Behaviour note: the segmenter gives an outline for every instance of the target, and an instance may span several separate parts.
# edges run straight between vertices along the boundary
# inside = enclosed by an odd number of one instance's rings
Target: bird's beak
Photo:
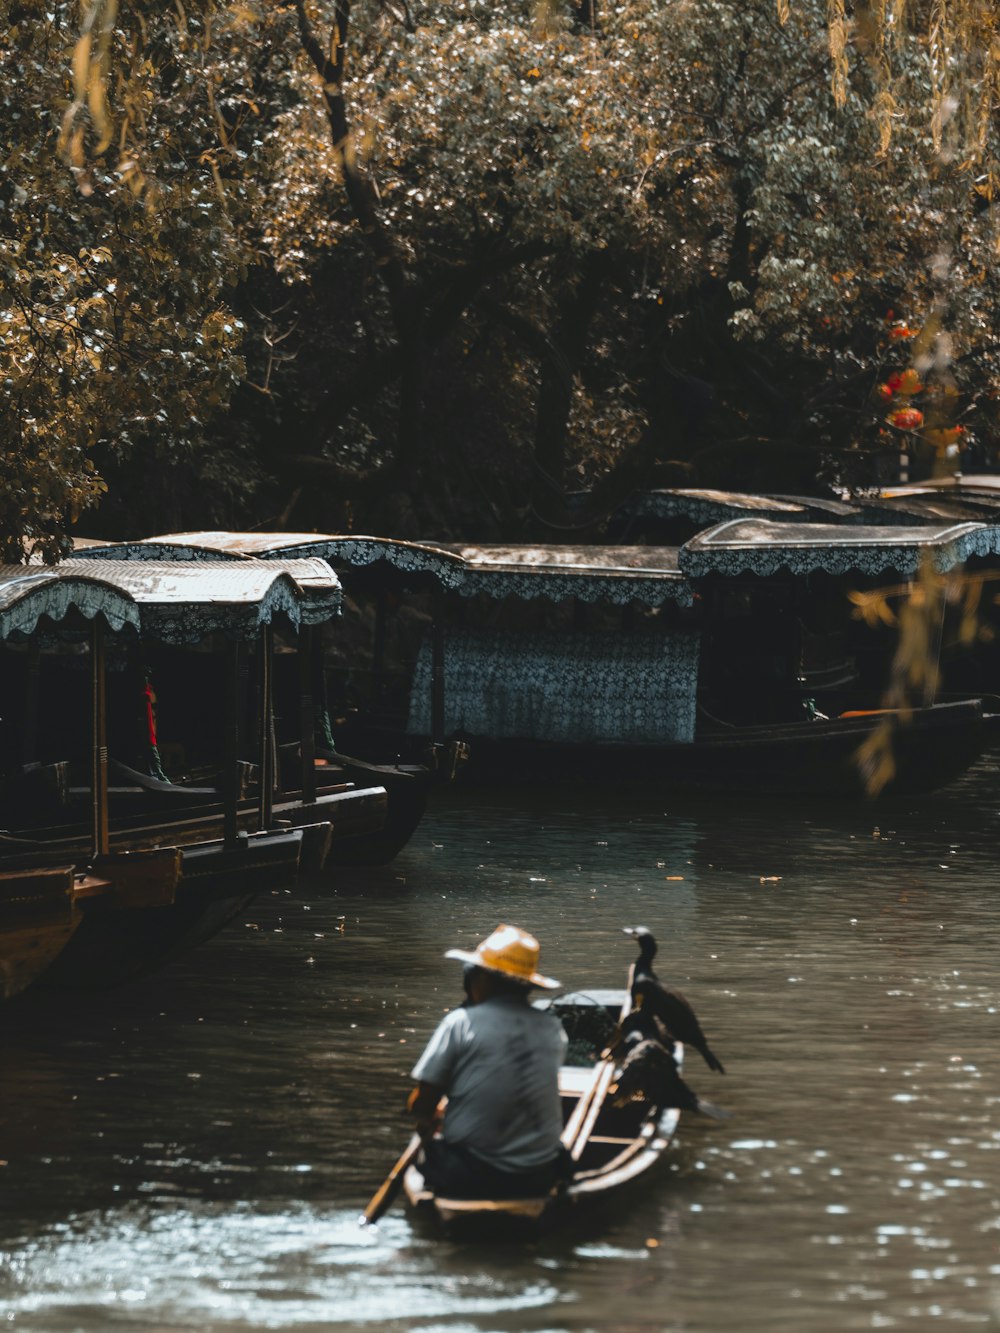
[[[634,936],[636,932],[635,928],[630,927],[621,928],[623,933],[629,936]]]

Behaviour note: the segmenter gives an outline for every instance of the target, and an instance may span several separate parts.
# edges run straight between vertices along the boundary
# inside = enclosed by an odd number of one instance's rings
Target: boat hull
[[[870,794],[865,752],[879,728],[887,723],[893,772],[880,794],[902,795],[937,790],[963,774],[984,753],[993,727],[977,699],[912,710],[907,719],[879,711],[833,719],[725,729],[691,742],[662,745],[579,745],[473,739],[464,781],[474,783],[550,781],[555,778],[589,781],[636,781],[666,789],[720,791],[758,795],[860,797]]]
[[[178,875],[170,886],[169,876],[160,876],[159,896],[154,887],[131,904],[121,901],[120,893],[100,894],[82,902],[79,928],[40,978],[43,985],[61,989],[103,990],[152,971],[210,938],[231,921],[261,890],[291,888],[297,875],[302,842],[299,830],[242,838],[231,848],[220,842],[193,844],[178,850]],[[114,868],[97,863],[95,869],[113,880]]]
[[[359,787],[383,790],[385,794],[384,815],[381,825],[377,828],[338,838],[332,843],[326,863],[332,866],[382,865],[391,861],[411,839],[426,810],[431,773],[424,765],[381,765],[337,753],[335,760],[350,781]]]
[[[74,900],[74,866],[64,865],[27,870],[0,872],[0,999],[9,999],[23,991],[45,973],[67,945],[81,922],[81,913]]]
[[[384,786],[369,786],[359,789],[347,782],[319,790],[314,799],[305,802],[296,792],[278,796],[271,809],[272,832],[293,828],[304,830],[303,869],[317,869],[326,864],[336,844],[379,833],[386,820],[387,795]],[[212,799],[200,799],[194,792],[188,800],[182,787],[176,787],[170,807],[146,800],[146,793],[137,789],[112,790],[111,841],[116,850],[127,851],[221,841],[224,835],[224,809],[213,792]],[[89,859],[90,829],[83,821],[22,830],[17,838],[7,839],[0,851],[0,867],[49,864],[57,857],[85,862]],[[257,802],[241,801],[236,819],[239,833],[254,837],[260,832]]]
[[[299,872],[317,871],[328,864],[331,845],[379,832],[385,820],[386,792],[381,786],[357,790],[345,783],[343,788],[320,792],[313,801],[279,800],[272,809],[273,828],[258,832],[258,811],[248,803],[240,807],[237,843],[226,845],[221,805],[204,805],[116,816],[111,825],[111,852],[93,857],[89,832],[79,825],[33,829],[18,837],[5,836],[0,853],[0,999],[9,998],[36,983],[60,988],[105,989],[147,972],[219,932],[258,892],[291,887]]]

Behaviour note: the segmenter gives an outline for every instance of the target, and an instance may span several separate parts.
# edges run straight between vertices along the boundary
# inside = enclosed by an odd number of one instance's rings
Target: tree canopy
[[[372,527],[402,535],[526,536],[593,524],[633,487],[670,480],[794,490],[867,481],[904,447],[930,468],[998,445],[996,158],[1000,21],[989,6],[964,0],[857,5],[849,16],[840,0],[630,0],[618,5],[426,0],[306,0],[270,7],[207,0],[176,7],[97,0],[51,6],[0,0],[4,60],[0,320],[4,349],[4,487],[0,527],[9,559],[27,537],[53,554],[78,512],[103,536],[220,522]]]
[[[81,45],[77,5],[10,4],[0,3],[4,79],[0,83],[0,199],[0,332],[3,342],[2,487],[0,533],[7,559],[18,557],[23,540],[55,555],[69,523],[104,494],[104,473],[126,458],[147,477],[183,458],[198,473],[212,447],[208,423],[245,373],[243,346],[246,331],[228,299],[251,259],[244,230],[253,193],[250,174],[231,167],[218,91],[226,84],[224,53],[206,43],[204,22],[155,5],[121,11],[90,6],[97,19]]]

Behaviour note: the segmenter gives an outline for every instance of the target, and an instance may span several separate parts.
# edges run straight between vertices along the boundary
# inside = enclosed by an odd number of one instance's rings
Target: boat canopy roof
[[[194,642],[215,631],[233,638],[251,638],[281,614],[295,627],[328,621],[339,613],[341,602],[340,582],[322,559],[305,559],[269,562],[252,560],[229,563],[210,561],[115,560],[106,558],[107,547],[101,547],[99,557],[81,551],[53,571],[67,578],[81,573],[96,578],[133,602],[138,610],[138,624],[143,633],[172,643]]]
[[[1000,554],[1000,525],[956,520],[954,514],[925,511],[919,524],[906,512],[891,515],[891,498],[871,501],[887,521],[871,522],[810,522],[803,508],[797,521],[759,516],[729,519],[693,536],[682,547],[629,545],[519,545],[412,542],[379,537],[329,534],[204,532],[168,534],[135,542],[78,546],[72,562],[116,565],[122,569],[160,567],[160,574],[145,586],[177,589],[171,594],[178,609],[186,595],[194,602],[226,603],[224,588],[243,588],[236,598],[247,626],[254,617],[247,604],[263,597],[258,623],[266,623],[278,608],[294,623],[316,623],[335,615],[341,590],[329,566],[345,572],[386,565],[404,578],[423,578],[460,595],[595,602],[691,605],[693,580],[708,575],[846,573],[880,576],[890,571],[906,576],[916,573],[926,556],[944,573],[973,557]],[[274,571],[275,564],[288,571],[291,586],[261,591],[262,570]],[[194,567],[184,587],[164,581],[169,572],[178,581],[187,565]],[[767,497],[745,496],[740,499],[768,504]],[[229,633],[239,618],[234,611]],[[702,492],[705,496],[736,493]]]
[[[463,564],[461,558],[435,545],[368,536],[303,533],[283,533],[204,531],[161,535],[133,542],[96,545],[76,553],[91,558],[104,559],[185,561],[192,560],[286,560],[292,558],[318,558],[339,569],[362,568],[384,562],[404,575],[427,575],[448,589],[460,583]]]
[[[942,513],[951,512],[957,515],[970,514],[974,521],[991,521],[1000,510],[1000,488],[986,489],[955,487],[946,489],[928,484],[919,486],[914,485],[883,489],[880,493],[880,501],[886,509],[921,510],[935,509]]]
[[[292,556],[319,558],[340,570],[368,568],[383,562],[405,576],[425,576],[446,590],[469,596],[481,593],[492,597],[545,598],[556,601],[574,597],[583,601],[640,602],[655,606],[670,600],[686,605],[692,603],[692,589],[678,567],[676,547],[620,546],[555,546],[465,545],[457,543],[419,543],[367,536],[275,533],[198,532],[163,535],[132,543],[101,545],[78,550],[76,555],[98,560],[188,560],[193,559],[285,561]]]
[[[1000,552],[1000,528],[974,523],[928,524],[924,526],[801,524],[777,523],[766,520],[734,520],[696,535],[680,549],[680,567],[690,578],[718,574],[730,577],[748,573],[764,576],[786,571],[799,576],[821,571],[832,574],[860,573],[879,577],[889,571],[906,576],[916,573],[927,556],[937,571],[945,572],[963,564],[969,557],[994,555]]]
[[[42,617],[58,624],[73,610],[89,620],[101,615],[111,629],[117,632],[128,627],[137,631],[140,623],[139,609],[131,595],[104,577],[96,567],[70,572],[63,566],[15,565],[0,567],[0,640],[17,640],[29,637],[35,632]]]
[[[799,506],[806,511],[809,516],[819,519],[842,520],[849,522],[860,520],[860,513],[855,503],[828,497],[820,497],[779,494],[773,494],[766,498],[781,501]]]
[[[630,546],[474,545],[449,544],[444,549],[458,553],[465,567],[458,591],[469,596],[481,593],[494,598],[513,596],[524,599],[543,597],[554,601],[573,597],[585,602],[606,601],[622,605],[634,601],[654,606],[671,600],[687,606],[692,600],[692,589],[679,569],[677,547]]]
[[[906,492],[883,491],[878,498],[866,500],[863,505],[864,522],[875,525],[909,526],[919,524],[936,524],[989,521],[989,507],[975,502],[969,502],[963,494],[927,490]],[[995,502],[994,509],[1000,506]]]
[[[809,516],[806,503],[795,497],[782,497],[704,488],[662,488],[635,493],[618,508],[617,515],[626,517],[686,518],[706,526],[743,516],[753,515],[787,521],[805,521]]]
[[[989,492],[1000,495],[1000,475],[996,474],[958,474],[942,477],[926,479],[919,482],[901,484],[893,490],[904,491],[908,489],[933,489],[945,491],[954,489]]]
[[[171,562],[217,562],[221,560],[242,561],[253,558],[238,551],[227,551],[207,543],[203,546],[191,541],[170,537],[116,542],[76,537],[73,542],[74,551],[70,559],[102,560],[120,562],[157,560]]]

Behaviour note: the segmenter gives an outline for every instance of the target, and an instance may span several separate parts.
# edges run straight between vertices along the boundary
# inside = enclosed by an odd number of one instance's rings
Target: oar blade
[[[394,1165],[383,1183],[372,1197],[359,1219],[359,1226],[372,1226],[384,1215],[395,1199],[402,1184],[405,1171],[415,1160],[421,1145],[420,1135],[415,1134],[403,1153]]]

